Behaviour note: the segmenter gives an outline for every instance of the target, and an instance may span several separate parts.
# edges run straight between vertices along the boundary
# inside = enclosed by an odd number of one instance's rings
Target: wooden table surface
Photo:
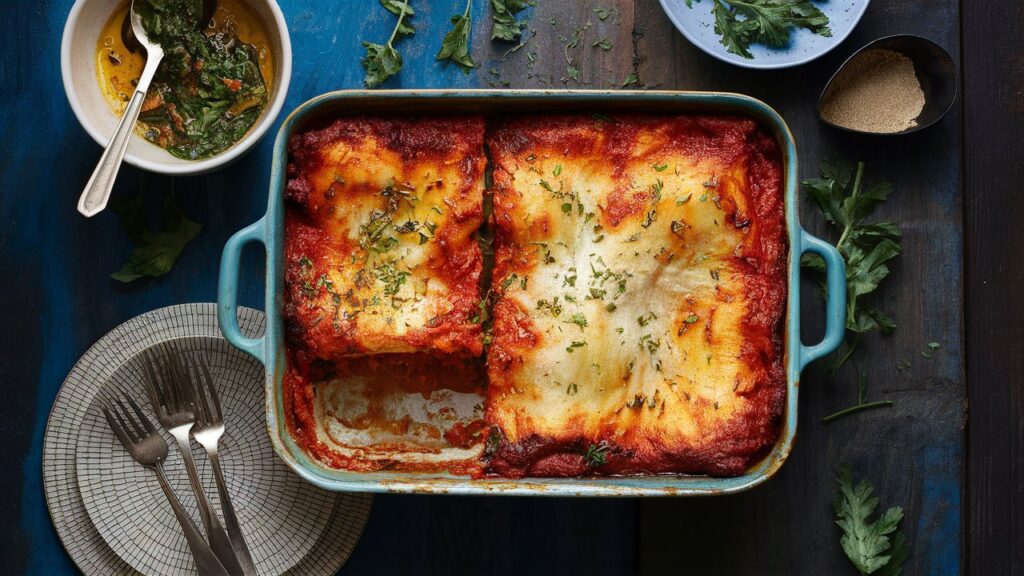
[[[1024,574],[1024,387],[1024,308],[1012,293],[1024,278],[1020,218],[1024,204],[1015,193],[1024,176],[1024,39],[1024,7],[1007,1],[936,0],[874,1],[852,36],[831,53],[811,64],[783,71],[750,71],[721,63],[693,47],[673,28],[656,0],[542,0],[532,14],[533,40],[511,55],[489,41],[489,1],[473,0],[475,72],[467,75],[433,61],[447,18],[464,6],[463,0],[414,1],[418,34],[401,44],[406,69],[384,87],[617,88],[634,72],[642,89],[728,90],[753,95],[779,110],[795,134],[803,177],[815,176],[819,159],[835,154],[866,162],[869,179],[893,181],[895,193],[879,212],[905,229],[904,251],[877,300],[898,322],[896,335],[867,337],[857,361],[868,377],[871,398],[894,400],[894,408],[868,411],[825,426],[820,419],[857,399],[850,371],[834,381],[815,365],[801,381],[800,423],[794,451],[778,476],[761,487],[736,496],[693,499],[559,499],[378,496],[363,538],[342,574],[577,573],[610,574],[856,574],[841,552],[831,509],[834,468],[844,461],[873,481],[884,505],[903,505],[911,555],[904,574]],[[86,221],[75,212],[76,198],[101,152],[73,117],[60,84],[59,42],[72,0],[14,0],[0,24],[0,100],[4,148],[0,194],[0,377],[6,398],[1,403],[0,490],[7,503],[0,519],[0,573],[58,574],[75,571],[54,533],[44,502],[40,472],[41,445],[48,410],[64,377],[84,350],[114,326],[150,309],[178,303],[214,300],[221,248],[228,236],[265,211],[272,137],[227,170],[201,177],[169,178],[123,168],[114,195],[144,192],[150,204],[173,188],[188,215],[205,226],[168,277],[122,285],[108,278],[128,254],[130,243],[113,212]],[[842,134],[817,122],[813,108],[823,84],[843,59],[872,39],[895,33],[919,33],[946,47],[958,63],[963,92],[941,124],[910,137],[882,138]],[[373,0],[281,0],[294,43],[294,72],[285,112],[318,93],[361,85],[360,41],[385,39],[394,20]],[[262,261],[246,255],[241,303],[262,307]],[[809,288],[803,302],[806,340],[820,336],[821,306]],[[566,78],[566,39],[589,22],[574,54],[580,82]],[[813,233],[829,234],[816,210],[804,203],[802,221]],[[932,360],[921,355],[929,341],[942,344]],[[613,42],[607,52],[591,44],[603,37]],[[613,16],[601,21],[593,9],[613,9]]]

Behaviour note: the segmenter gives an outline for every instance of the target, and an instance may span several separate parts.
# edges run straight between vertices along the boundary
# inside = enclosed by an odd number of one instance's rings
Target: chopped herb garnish
[[[610,40],[606,39],[601,39],[592,43],[592,47],[599,47],[606,51],[612,50],[613,44]]]
[[[609,449],[609,447],[603,442],[599,444],[589,444],[584,455],[584,460],[589,467],[598,467],[604,465],[606,462],[606,455]]]
[[[667,169],[668,168],[668,164],[657,164],[653,165],[653,167],[656,171],[661,172]]]
[[[572,341],[570,345],[566,349],[567,353],[572,353],[576,348],[580,348],[587,345],[587,341]]]
[[[562,312],[562,307],[559,303],[559,297],[555,296],[550,302],[548,300],[544,299],[538,301],[536,306],[537,310],[546,311],[556,318],[560,316]]]
[[[557,177],[561,174],[562,170],[562,168],[561,164],[558,164],[553,170],[553,175]]]
[[[640,326],[643,327],[647,326],[651,321],[657,319],[657,316],[653,312],[649,312],[645,315],[642,315],[637,318],[637,321]]]
[[[684,322],[687,324],[691,324],[697,322],[699,319],[697,315],[692,313],[685,318]]]
[[[631,72],[624,80],[621,85],[622,89],[632,85],[636,84],[640,81],[636,72]]]
[[[585,317],[582,313],[574,313],[566,323],[570,323],[579,326],[581,330],[587,326],[587,321]]]
[[[685,204],[691,199],[692,195],[692,193],[688,193],[683,197],[676,200],[676,204],[677,206]]]

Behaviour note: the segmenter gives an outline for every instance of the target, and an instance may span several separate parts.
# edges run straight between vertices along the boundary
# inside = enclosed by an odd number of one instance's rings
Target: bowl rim
[[[276,120],[286,100],[292,73],[292,53],[290,37],[286,21],[277,0],[262,0],[270,10],[274,21],[264,23],[277,29],[280,39],[280,54],[275,65],[280,74],[280,80],[273,90],[267,109],[243,138],[224,151],[214,156],[200,160],[187,162],[166,162],[144,158],[128,150],[124,157],[124,161],[140,169],[167,175],[197,175],[218,169],[237,160],[259,142]],[[80,100],[72,78],[72,36],[85,5],[96,0],[76,0],[69,13],[63,30],[61,42],[61,75],[65,94],[75,116],[82,128],[102,147],[107,147],[110,136],[103,133],[92,120],[92,117]],[[133,137],[152,145],[133,133]]]
[[[692,44],[705,53],[723,62],[748,69],[769,70],[785,69],[802,65],[817,59],[832,51],[840,45],[849,37],[860,22],[872,1],[864,0],[852,23],[846,33],[840,36],[833,36],[834,41],[821,50],[790,62],[778,63],[758,63],[756,58],[749,60],[735,60],[713,51],[688,31],[677,16],[668,6],[668,0],[659,0],[659,4],[666,15],[676,29]]]

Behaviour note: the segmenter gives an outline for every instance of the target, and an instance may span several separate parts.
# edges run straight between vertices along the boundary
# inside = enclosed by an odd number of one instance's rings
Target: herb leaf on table
[[[491,0],[492,10],[492,40],[518,41],[521,37],[524,29],[528,25],[528,20],[517,20],[516,15],[527,7],[536,6],[536,0]]]
[[[443,38],[441,48],[436,57],[437,60],[449,60],[460,66],[467,75],[471,69],[476,67],[469,52],[470,46],[470,35],[472,28],[472,20],[470,16],[471,0],[467,0],[466,8],[462,15],[456,15],[451,18],[452,27]]]
[[[837,524],[843,532],[840,542],[846,555],[862,575],[900,576],[903,564],[910,554],[902,532],[896,532],[904,514],[901,507],[890,507],[873,522],[868,520],[878,506],[879,500],[873,493],[873,486],[865,478],[855,484],[851,467],[843,464],[837,471],[837,481],[838,487],[833,505]]]
[[[119,216],[130,238],[135,246],[122,268],[110,276],[114,279],[126,283],[142,277],[157,277],[168,273],[187,244],[199,235],[202,225],[187,218],[175,203],[171,194],[164,197],[163,204],[163,222],[161,232],[153,233],[146,227],[143,209],[143,198],[141,193],[136,197],[115,199],[111,202],[112,208]]]
[[[863,183],[864,162],[852,163],[838,159],[824,160],[820,166],[821,177],[803,180],[803,187],[808,196],[819,208],[829,224],[839,229],[840,233],[836,246],[846,264],[847,306],[845,323],[848,337],[829,363],[828,371],[834,376],[852,356],[864,334],[877,330],[884,334],[892,334],[896,327],[895,320],[872,306],[869,297],[890,273],[887,263],[901,253],[901,229],[892,221],[866,222],[878,205],[888,199],[893,187],[888,183],[879,183],[869,187]],[[866,381],[861,377],[859,383],[858,405],[853,410],[892,404],[890,402],[866,403]],[[825,264],[821,257],[813,254],[805,254],[801,262],[804,267],[824,273]],[[826,418],[826,422],[851,412],[849,408]]]
[[[712,12],[715,18],[715,33],[721,36],[720,42],[730,52],[749,59],[753,58],[748,47],[755,42],[774,47],[784,47],[789,43],[791,29],[796,28],[805,28],[816,34],[827,37],[831,36],[828,17],[809,0],[712,0]],[[685,0],[686,6],[692,8],[694,0]]]
[[[394,48],[393,44],[396,38],[414,34],[416,30],[405,20],[416,14],[407,0],[380,0],[383,7],[398,16],[396,24],[386,44],[378,44],[365,41],[362,43],[366,50],[366,55],[361,61],[366,71],[364,82],[368,88],[375,88],[400,71],[403,65],[402,55]]]

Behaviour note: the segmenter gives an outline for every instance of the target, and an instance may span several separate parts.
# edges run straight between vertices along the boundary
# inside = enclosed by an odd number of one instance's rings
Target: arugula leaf
[[[466,9],[462,15],[456,15],[451,18],[452,27],[442,40],[442,47],[436,56],[437,60],[449,60],[459,65],[464,73],[468,74],[471,69],[476,68],[469,51],[470,47],[469,43],[472,25],[472,21],[470,16],[471,0],[467,0]]]
[[[712,0],[712,10],[715,20],[714,32],[722,37],[720,42],[730,52],[749,59],[754,58],[748,49],[751,43],[761,43],[773,47],[784,47],[788,45],[792,28],[804,28],[825,37],[831,36],[828,17],[809,0]],[[686,7],[692,8],[694,0],[685,0]]]
[[[119,215],[126,230],[135,247],[121,269],[110,275],[113,279],[127,283],[142,277],[157,277],[168,273],[187,244],[201,232],[202,225],[186,218],[170,194],[163,198],[163,220],[161,232],[153,233],[146,227],[143,209],[143,198],[141,193],[136,197],[114,199],[111,204],[114,211]]]
[[[528,25],[528,20],[517,20],[515,16],[527,7],[536,6],[536,0],[491,0],[492,10],[492,40],[518,41],[521,37],[524,29]]]
[[[868,519],[874,512],[880,500],[873,495],[874,488],[865,478],[855,485],[851,467],[843,464],[837,471],[837,481],[838,487],[833,505],[837,524],[843,532],[840,542],[846,555],[862,575],[899,576],[902,571],[902,564],[910,554],[903,533],[896,531],[903,516],[903,509],[897,506],[889,508],[872,523]]]
[[[411,35],[416,32],[411,25],[406,23],[406,19],[416,14],[409,4],[410,0],[380,0],[381,5],[390,12],[398,15],[398,19],[390,37],[385,45],[365,41],[361,44],[366,48],[366,56],[360,61],[366,70],[364,82],[367,87],[375,88],[400,71],[403,65],[402,55],[393,46],[396,37]]]

